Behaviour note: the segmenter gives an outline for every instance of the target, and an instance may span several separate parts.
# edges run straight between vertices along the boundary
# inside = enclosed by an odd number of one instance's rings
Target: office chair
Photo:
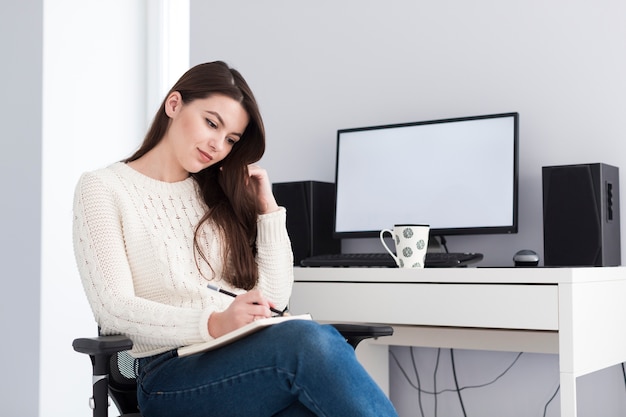
[[[132,348],[132,341],[125,336],[115,335],[86,338],[78,338],[73,341],[73,347],[75,351],[89,355],[92,363],[92,369],[93,395],[90,399],[89,404],[93,411],[93,417],[108,417],[109,396],[113,401],[121,413],[120,417],[141,417],[138,407],[134,366],[134,360],[127,351]],[[393,329],[390,325],[332,324],[355,350],[360,342],[366,339],[393,335]]]

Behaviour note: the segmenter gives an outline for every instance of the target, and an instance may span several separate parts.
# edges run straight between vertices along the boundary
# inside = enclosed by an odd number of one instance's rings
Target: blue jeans
[[[253,416],[349,416],[376,417],[397,416],[392,404],[359,363],[352,348],[332,326],[319,324],[315,322],[295,320],[275,325],[216,350],[179,358],[174,351],[138,360],[138,400],[143,417],[180,416],[190,417]]]

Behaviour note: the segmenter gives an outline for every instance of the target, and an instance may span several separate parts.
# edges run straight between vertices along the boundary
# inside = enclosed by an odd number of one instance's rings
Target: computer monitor
[[[518,113],[497,114],[338,130],[337,138],[336,169],[336,198],[334,232],[336,238],[376,237],[381,229],[390,228],[395,224],[430,224],[432,236],[480,234],[497,234],[518,233]]]

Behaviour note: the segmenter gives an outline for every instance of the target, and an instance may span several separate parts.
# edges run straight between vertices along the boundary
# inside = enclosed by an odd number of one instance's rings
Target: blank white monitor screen
[[[518,113],[500,114],[340,130],[337,139],[335,237],[375,237],[382,228],[390,228],[397,224],[429,224],[433,235],[517,233],[518,145]]]

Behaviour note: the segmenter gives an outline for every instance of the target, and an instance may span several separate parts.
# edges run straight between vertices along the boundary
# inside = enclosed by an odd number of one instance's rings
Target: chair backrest
[[[111,356],[109,367],[109,393],[118,409],[123,415],[135,413],[138,413],[137,392],[135,366],[135,359],[131,357],[128,351],[123,351]]]

